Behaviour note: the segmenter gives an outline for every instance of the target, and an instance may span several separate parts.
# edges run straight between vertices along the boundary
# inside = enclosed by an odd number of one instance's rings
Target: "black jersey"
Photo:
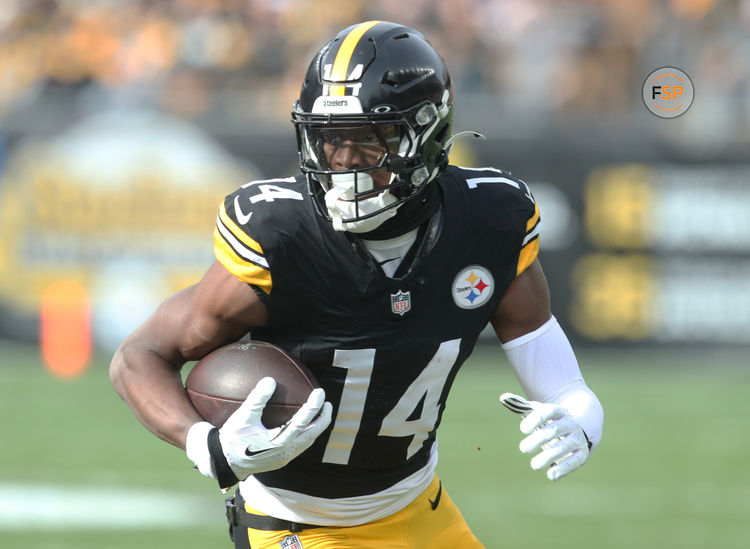
[[[221,207],[215,233],[215,249],[218,260],[239,279],[253,285],[268,309],[268,325],[251,336],[277,344],[305,363],[316,376],[333,406],[332,424],[307,451],[280,470],[254,475],[265,485],[329,499],[372,494],[385,489],[426,465],[450,388],[460,366],[470,354],[481,331],[486,327],[511,281],[535,259],[538,251],[539,211],[526,185],[504,171],[449,166],[435,182],[442,194],[441,207],[415,241],[413,256],[389,279],[352,234],[334,231],[330,223],[316,213],[303,177],[251,182],[227,197]]]

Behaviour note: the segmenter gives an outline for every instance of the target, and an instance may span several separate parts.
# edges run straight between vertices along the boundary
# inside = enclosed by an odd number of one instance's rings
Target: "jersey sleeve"
[[[260,243],[250,235],[247,226],[250,216],[236,209],[238,198],[237,193],[227,196],[220,206],[214,232],[214,252],[217,259],[226,269],[241,281],[255,286],[267,294],[271,294],[272,280],[269,265]],[[245,220],[241,224],[239,217]]]
[[[510,274],[519,276],[533,263],[539,254],[540,213],[538,205],[534,199],[528,186],[525,182],[506,171],[490,167],[474,168],[452,166],[448,169],[460,183],[459,187],[465,189],[467,200],[476,211],[481,212],[480,217],[488,230],[501,237],[509,252],[519,253],[515,265],[510,261],[506,264]],[[511,271],[515,267],[515,274]]]
[[[525,271],[538,256],[539,250],[541,221],[539,207],[537,203],[533,201],[533,209],[529,208],[529,216],[527,219],[516,271],[516,277]]]

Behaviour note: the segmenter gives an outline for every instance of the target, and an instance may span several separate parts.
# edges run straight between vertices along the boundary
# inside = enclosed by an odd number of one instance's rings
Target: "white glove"
[[[554,481],[559,479],[583,465],[589,456],[590,444],[586,434],[567,409],[555,404],[530,401],[511,393],[504,393],[500,398],[500,402],[510,410],[523,416],[520,426],[520,431],[528,436],[519,443],[519,449],[526,454],[541,452],[532,458],[530,464],[532,469],[540,470],[548,467],[546,474],[549,479]]]
[[[186,448],[188,456],[202,473],[218,480],[220,487],[224,489],[253,474],[281,468],[312,445],[315,440],[330,424],[332,409],[330,402],[324,402],[325,396],[323,389],[314,389],[306,402],[285,425],[268,430],[262,423],[261,418],[264,407],[275,391],[276,383],[272,377],[261,379],[242,404],[227,420],[219,430],[207,422],[195,423],[188,433]]]

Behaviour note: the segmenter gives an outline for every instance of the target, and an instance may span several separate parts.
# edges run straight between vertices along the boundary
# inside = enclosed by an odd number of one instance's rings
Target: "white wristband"
[[[188,458],[194,463],[196,467],[202,474],[211,478],[216,478],[213,468],[207,442],[208,434],[215,426],[207,422],[199,422],[192,425],[188,432],[186,440],[186,453]]]

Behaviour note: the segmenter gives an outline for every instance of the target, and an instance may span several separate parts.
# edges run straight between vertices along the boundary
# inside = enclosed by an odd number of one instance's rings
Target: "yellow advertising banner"
[[[212,260],[212,233],[218,206],[224,196],[257,174],[252,167],[233,158],[194,126],[161,115],[141,112],[126,112],[96,116],[52,138],[28,140],[17,145],[9,156],[0,188],[0,301],[26,315],[38,311],[41,296],[50,285],[61,280],[75,281],[87,288],[92,298],[94,332],[122,334],[112,326],[133,326],[165,296],[197,281]]]

